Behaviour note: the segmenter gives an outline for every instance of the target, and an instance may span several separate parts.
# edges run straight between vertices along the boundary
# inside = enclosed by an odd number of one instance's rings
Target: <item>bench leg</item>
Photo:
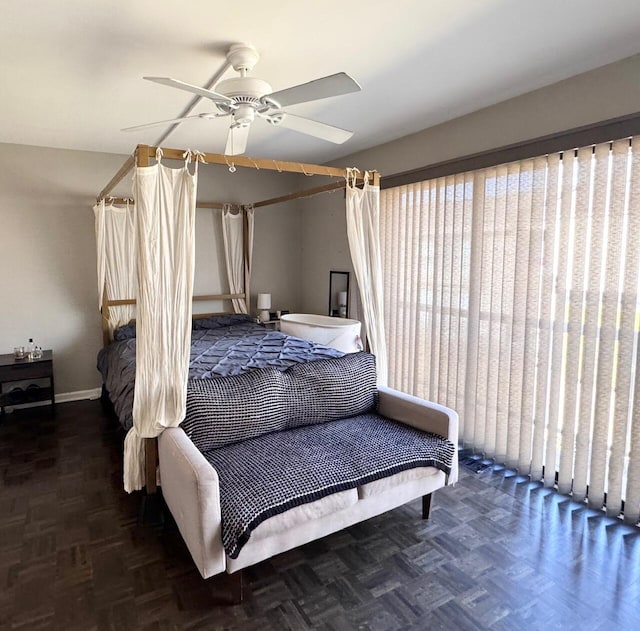
[[[425,520],[429,519],[430,515],[431,505],[432,494],[422,496],[422,519]]]
[[[157,490],[157,479],[158,457],[158,445],[157,438],[145,438],[145,466],[146,488],[146,492],[149,496],[155,494]]]
[[[236,572],[229,575],[230,579],[231,587],[231,596],[232,604],[236,605],[241,603],[243,600],[243,572],[244,571],[240,570]]]
[[[139,508],[138,523],[142,524],[155,526],[164,524],[164,516],[166,507],[160,491],[152,493],[148,493],[145,489],[141,498],[141,502]]]

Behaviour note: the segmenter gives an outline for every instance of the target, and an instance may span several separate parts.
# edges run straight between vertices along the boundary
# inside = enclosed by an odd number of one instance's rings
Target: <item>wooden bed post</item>
[[[106,281],[103,288],[102,307],[101,311],[102,319],[103,347],[106,348],[110,342],[109,321],[109,304]]]
[[[157,438],[145,438],[145,465],[146,493],[149,495],[157,493],[157,477],[158,453]],[[145,167],[149,166],[149,150],[147,145],[138,145],[135,153],[137,167]]]
[[[157,438],[145,438],[145,466],[146,488],[147,494],[155,494],[157,491],[157,477],[158,455],[158,447]]]
[[[149,166],[149,146],[140,144],[136,146],[135,156],[136,160],[135,165],[139,167],[145,167]]]

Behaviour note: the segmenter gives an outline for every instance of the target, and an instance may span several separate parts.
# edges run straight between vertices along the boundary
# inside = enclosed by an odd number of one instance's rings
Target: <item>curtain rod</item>
[[[192,301],[214,301],[238,299],[245,299],[245,293],[229,294],[194,295],[192,297]],[[103,305],[110,307],[114,306],[135,305],[137,301],[134,299],[116,299],[112,300],[105,298],[103,300]]]
[[[331,192],[337,190],[346,188],[346,181],[335,182],[322,186],[314,188],[269,199],[260,201],[252,204],[254,208],[258,208],[306,197],[325,192]]]
[[[559,132],[464,156],[399,173],[389,175],[382,178],[381,188],[386,189],[415,183],[512,162],[563,151],[640,134],[640,112],[631,114]]]
[[[242,206],[238,204],[216,202],[200,201],[196,201],[196,208],[205,209],[222,209],[226,206],[230,206],[234,210],[241,210]],[[111,204],[123,205],[129,203],[135,203],[134,198],[110,197],[104,199]]]
[[[109,194],[134,166],[135,164],[135,159],[133,155],[128,157],[123,165],[100,193],[98,194],[97,201],[106,198]]]
[[[308,189],[302,191],[264,200],[251,204],[254,208],[258,208],[306,197],[314,196],[314,195],[326,192],[333,192],[333,191],[346,188],[346,180],[338,182],[335,182],[325,185]],[[372,186],[380,186],[380,174],[376,171],[369,172],[373,177]]]
[[[225,165],[229,167],[244,167],[249,168],[271,170],[309,175],[322,175],[336,177],[346,177],[347,172],[346,168],[340,168],[321,165],[293,162],[243,156],[231,156],[213,153],[203,153],[202,157],[207,164],[216,164]],[[162,148],[163,158],[171,160],[184,160],[185,150],[181,149]],[[135,151],[138,156],[144,154],[149,158],[155,158],[157,147],[139,144]]]
[[[205,153],[201,155],[207,164],[223,164],[229,167],[242,167],[253,168],[257,170],[275,170],[279,172],[295,173],[307,175],[320,175],[334,177],[346,178],[348,169],[321,165],[239,156],[228,156],[223,154]],[[138,165],[147,166],[150,158],[155,158],[157,147],[145,145],[138,145],[133,155],[128,157],[123,165],[100,193],[97,198],[98,201],[107,198],[109,194],[136,164],[136,157]],[[185,149],[162,149],[163,158],[170,160],[184,160]],[[373,170],[373,185],[379,185],[380,175]],[[357,170],[357,179],[363,179],[364,173]]]
[[[249,207],[258,208],[312,196],[326,192],[332,192],[346,188],[346,181],[339,181],[293,193],[248,204],[241,205],[235,204],[228,204],[216,202],[196,202],[196,208],[205,209],[223,209],[226,205],[230,206],[233,210],[242,210],[243,207]],[[109,197],[107,198],[110,203],[122,205],[128,202],[135,203],[132,198]]]
[[[223,154],[205,153],[201,155],[207,164],[216,164],[225,165],[229,167],[242,167],[253,168],[257,170],[275,170],[279,172],[295,173],[307,175],[322,175],[332,177],[347,177],[347,169],[321,165],[242,156],[228,156]],[[148,160],[155,157],[157,147],[146,145],[138,145],[133,155],[129,157],[116,174],[98,195],[98,200],[105,198],[136,164],[136,156],[139,164],[148,165]],[[185,149],[162,149],[164,158],[170,160],[184,160]]]

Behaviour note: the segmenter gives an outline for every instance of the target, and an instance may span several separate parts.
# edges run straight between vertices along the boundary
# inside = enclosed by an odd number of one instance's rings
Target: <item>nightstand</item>
[[[53,366],[53,350],[44,350],[41,358],[32,360],[26,359],[16,360],[13,354],[0,355],[0,408],[2,415],[6,406],[18,405],[40,401],[51,400],[51,412],[55,415],[55,400]],[[38,379],[49,379],[49,387],[29,387],[16,391],[11,391],[8,385],[12,382],[27,381]]]
[[[262,324],[267,328],[278,331],[280,330],[280,322],[279,318],[274,320],[270,320],[260,323]]]

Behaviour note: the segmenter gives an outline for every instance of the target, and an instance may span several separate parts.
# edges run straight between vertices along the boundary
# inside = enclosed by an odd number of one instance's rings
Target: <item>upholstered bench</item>
[[[236,376],[189,383],[187,417],[180,428],[168,429],[159,437],[159,463],[163,496],[204,579],[224,571],[233,573],[279,553],[327,535],[423,496],[423,518],[428,516],[432,491],[457,481],[458,418],[453,410],[386,388],[376,388],[375,359],[365,352],[302,364],[283,371],[264,369]]]

